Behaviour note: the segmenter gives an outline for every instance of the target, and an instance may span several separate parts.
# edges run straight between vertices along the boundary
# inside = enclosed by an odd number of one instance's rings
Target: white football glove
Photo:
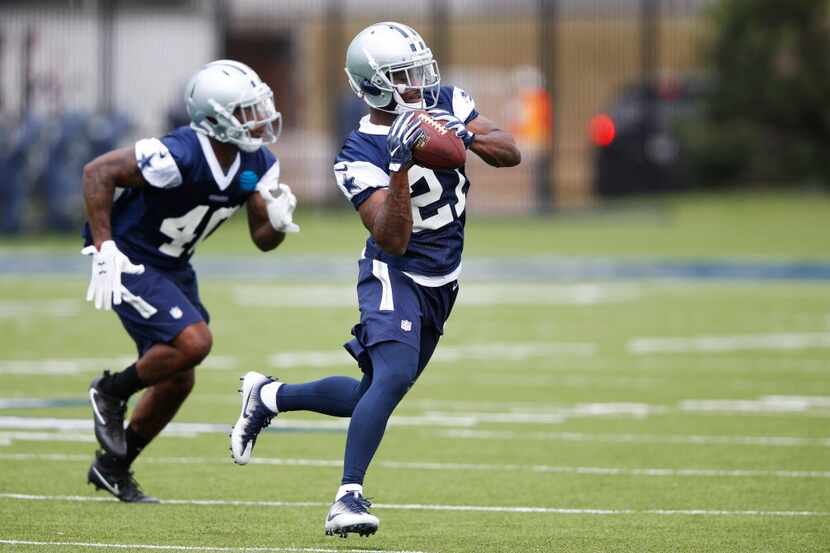
[[[257,190],[266,203],[267,212],[269,220],[273,228],[278,232],[291,233],[296,233],[300,231],[300,227],[293,222],[293,212],[297,205],[297,201],[289,186],[281,182],[277,186],[261,184],[257,187]]]
[[[88,246],[81,250],[82,255],[92,255],[92,265],[91,278],[86,297],[86,301],[93,301],[96,309],[110,310],[112,305],[120,305],[122,300],[122,294],[121,273],[142,274],[144,270],[144,265],[135,265],[120,251],[112,239],[102,242],[100,251],[93,245]]]

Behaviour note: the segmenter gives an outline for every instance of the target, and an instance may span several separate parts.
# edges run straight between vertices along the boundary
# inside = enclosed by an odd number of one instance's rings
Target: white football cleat
[[[367,511],[371,504],[360,492],[355,491],[347,493],[333,503],[326,518],[325,525],[325,535],[338,535],[343,538],[347,537],[348,533],[357,533],[362,536],[368,536],[375,533],[379,526],[379,519]]]
[[[260,391],[263,386],[276,380],[252,371],[241,378],[242,383],[241,394],[242,405],[240,415],[234,426],[230,435],[230,448],[234,462],[241,465],[247,464],[250,460],[257,437],[261,430],[270,425],[271,419],[277,415],[265,406],[260,397]]]

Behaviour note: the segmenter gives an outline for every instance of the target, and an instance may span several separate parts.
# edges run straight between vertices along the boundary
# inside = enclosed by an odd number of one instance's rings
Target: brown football
[[[413,149],[413,156],[416,163],[426,168],[442,170],[455,169],[464,165],[466,158],[466,149],[462,140],[453,132],[445,128],[441,122],[434,120],[426,111],[419,111],[415,114],[421,122],[421,127],[424,131],[422,138],[416,143]]]

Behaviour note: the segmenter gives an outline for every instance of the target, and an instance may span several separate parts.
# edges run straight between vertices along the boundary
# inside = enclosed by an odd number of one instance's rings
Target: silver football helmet
[[[355,94],[373,108],[392,113],[431,108],[437,103],[440,74],[432,53],[421,36],[410,27],[396,22],[381,22],[367,27],[354,38],[347,49],[345,70],[350,85]]]
[[[220,141],[233,143],[245,152],[254,152],[264,145],[277,142],[282,126],[281,114],[276,111],[272,91],[251,68],[244,64],[231,60],[219,60],[207,64],[191,78],[185,89],[185,100],[188,113],[191,119],[191,129]]]

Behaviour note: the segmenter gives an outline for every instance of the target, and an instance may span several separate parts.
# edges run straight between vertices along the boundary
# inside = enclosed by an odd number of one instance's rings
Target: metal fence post
[[[432,0],[431,5],[431,15],[432,33],[431,44],[436,58],[442,67],[446,67],[450,65],[452,61],[451,50],[449,38],[450,34],[449,24],[450,22],[448,0]]]
[[[641,16],[641,84],[644,95],[645,115],[643,121],[645,128],[642,136],[644,141],[642,155],[647,156],[646,143],[656,125],[657,79],[658,49],[659,45],[658,32],[658,0],[641,0],[640,6]]]
[[[226,0],[215,0],[214,9],[215,25],[215,41],[214,46],[215,50],[213,58],[218,59],[225,59],[228,45],[228,31],[230,24],[230,12],[228,8]]]
[[[325,11],[324,42],[325,51],[331,54],[326,56],[322,68],[324,72],[323,81],[328,91],[326,106],[326,120],[329,135],[332,139],[332,144],[343,137],[335,136],[340,126],[338,121],[340,106],[342,99],[341,92],[344,75],[343,71],[345,52],[343,47],[344,19],[342,0],[329,0]]]
[[[553,207],[551,190],[555,187],[555,161],[556,127],[555,129],[557,99],[556,88],[557,25],[559,12],[558,0],[538,0],[538,23],[539,27],[537,51],[538,61],[551,102],[551,107],[548,111],[549,115],[548,127],[551,131],[549,140],[535,164],[534,170],[535,176],[535,198],[536,202],[535,211],[542,214],[550,213]]]
[[[21,118],[28,114],[32,108],[34,71],[33,68],[33,54],[36,38],[35,30],[33,25],[29,25],[26,29],[23,43],[22,54],[22,58],[20,67],[21,71],[21,90],[20,113]]]
[[[114,23],[117,0],[99,0],[98,11],[99,67],[100,65],[98,108],[99,112],[108,114],[112,112],[113,104],[114,60],[114,50],[116,46],[114,38]]]

